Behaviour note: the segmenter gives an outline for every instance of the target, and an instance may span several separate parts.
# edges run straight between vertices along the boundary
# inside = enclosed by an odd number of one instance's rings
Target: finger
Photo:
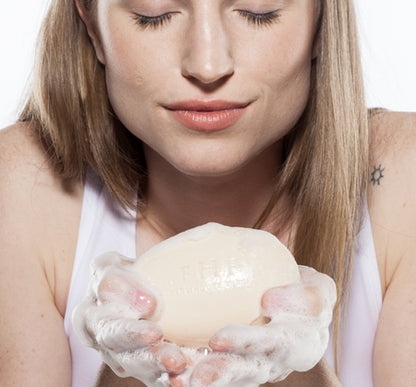
[[[167,387],[169,382],[169,378],[162,364],[157,361],[148,347],[143,349],[121,353],[117,353],[110,351],[102,351],[101,354],[104,362],[112,369],[114,373],[121,377],[132,377],[142,381],[145,385],[150,386]]]
[[[170,374],[169,377],[170,386],[173,387],[190,387],[190,378],[192,374],[194,368],[193,364],[194,364],[198,363],[193,361],[190,362],[188,356],[187,357],[187,366],[180,373],[176,374]],[[185,348],[186,349],[190,349],[188,348],[183,347],[182,350]]]
[[[85,346],[93,347],[95,343],[95,339],[93,338],[92,333],[86,318],[88,311],[91,307],[91,306],[95,307],[95,303],[96,301],[92,294],[88,294],[74,309],[72,315],[72,323],[74,330],[81,341]]]
[[[239,355],[247,359],[251,358],[255,359],[265,366],[271,362],[270,367],[278,367],[277,372],[288,369],[306,370],[310,368],[322,357],[328,342],[328,331],[327,326],[322,327],[319,321],[311,321],[306,323],[300,319],[290,319],[287,321],[282,320],[277,323],[273,322],[261,327],[256,327],[240,325],[231,325],[224,328],[215,334],[211,339],[210,344],[215,352],[218,342],[220,347],[227,346],[228,354]]]
[[[322,313],[328,318],[332,318],[332,310],[336,300],[336,289],[334,281],[328,276],[318,272],[311,268],[300,266],[301,277],[302,279],[300,283],[270,289],[263,295],[262,302],[262,307],[264,315],[271,318],[283,313],[307,317],[319,317]]]
[[[170,386],[173,387],[184,387],[184,382],[183,384],[181,376],[175,375],[169,377]]]
[[[148,319],[154,316],[158,312],[157,307],[157,296],[155,295],[156,289],[151,290],[135,272],[130,270],[134,261],[117,253],[106,253],[96,258],[92,266],[93,272],[89,292],[96,296],[99,302],[104,303],[123,303],[128,304],[137,309],[140,314],[140,317]]]
[[[253,326],[232,324],[234,325],[229,325],[219,331],[211,337],[209,344],[212,349],[217,352],[226,352],[246,356],[250,356],[254,355],[259,356],[268,356],[278,350],[280,346],[285,345],[285,336],[282,337],[282,332],[276,331],[278,332],[271,331],[268,326]]]
[[[211,386],[212,385],[219,380],[221,380],[223,374],[228,364],[231,360],[224,356],[211,356],[204,360],[199,363],[195,368],[190,378],[190,385],[193,387]]]
[[[180,386],[179,382],[183,380],[178,377],[174,377],[178,374],[170,373],[174,371],[179,372],[186,368],[186,359],[181,353],[179,347],[169,343],[160,343],[155,346],[121,353],[116,353],[112,351],[106,351],[102,352],[103,359],[113,370],[116,374],[122,377],[132,376],[142,381],[147,385],[152,386],[168,386],[172,379],[177,386]],[[188,385],[184,383],[183,386]]]
[[[269,379],[271,374],[275,379],[291,370],[305,371],[313,367],[324,354],[328,341],[327,329],[323,329],[313,321],[311,326],[303,322],[289,319],[289,321],[282,321],[278,323],[270,323],[263,327],[239,326],[229,326],[223,329],[213,336],[212,341],[216,339],[223,341],[223,337],[227,341],[229,352],[233,355],[239,355],[246,363],[247,370],[242,370],[246,376],[254,377],[251,372],[251,368],[253,363],[257,365],[258,369],[267,373]]]
[[[144,320],[139,320],[132,318],[114,319],[114,314],[112,319],[101,319],[93,321],[89,319],[87,326],[91,337],[95,338],[95,347],[107,349],[117,352],[122,352],[145,347],[159,342],[163,336],[161,329],[157,325],[150,321]]]
[[[132,331],[127,340],[131,340],[131,345],[137,344],[140,346],[153,344],[162,337],[161,329],[151,322],[140,321],[141,314],[129,305],[121,303],[112,303],[96,305],[96,299],[90,294],[73,310],[72,320],[74,329],[79,337],[85,345],[97,348],[98,342],[105,343],[106,339],[114,336],[114,340],[124,345],[124,341],[119,337],[130,330]],[[114,344],[109,344],[111,348]],[[125,323],[121,322],[125,319]],[[113,348],[117,348],[116,344]],[[119,350],[123,350],[121,346]]]
[[[260,384],[267,382],[269,376],[270,362],[265,361],[263,362],[258,359],[252,359],[244,357],[232,355],[218,354],[213,353],[197,365],[191,375],[190,382],[190,387],[204,387],[208,386],[213,387],[256,387]]]
[[[181,352],[180,348],[176,345],[162,342],[154,346],[151,350],[156,360],[161,363],[166,371],[171,374],[178,374],[182,372],[186,368],[187,364],[187,359],[185,355]]]
[[[128,304],[138,312],[138,318],[143,318],[150,319],[155,313],[157,305],[157,301],[154,295],[153,295],[140,284],[130,273],[116,267],[114,268],[108,268],[101,276],[96,287],[97,300],[102,303]]]
[[[272,318],[279,314],[292,314],[302,316],[309,316],[313,317],[317,316],[322,312],[324,305],[319,289],[313,286],[306,286],[302,284],[296,284],[287,286],[269,289],[269,290],[265,292],[262,298],[262,309],[265,316]]]
[[[307,285],[313,286],[318,288],[321,292],[324,297],[328,300],[328,303],[333,304],[335,303],[337,296],[337,292],[336,285],[333,279],[329,276],[323,273],[321,273],[310,267],[300,265],[299,269],[301,277],[301,282]]]

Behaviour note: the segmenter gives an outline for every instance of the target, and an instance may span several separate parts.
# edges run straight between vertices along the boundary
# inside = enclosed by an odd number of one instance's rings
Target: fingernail
[[[143,318],[147,318],[151,317],[154,313],[156,308],[156,302],[153,296],[150,295],[140,290],[135,290],[132,301],[135,306],[140,310],[143,315]]]
[[[215,337],[215,336],[210,339],[209,344],[210,348],[215,351],[220,352],[227,352],[230,348],[231,344],[229,340],[221,337]]]
[[[172,357],[168,357],[163,359],[162,363],[166,369],[169,373],[175,373],[175,374],[179,373],[185,369],[186,365],[186,361],[183,359],[177,359]]]

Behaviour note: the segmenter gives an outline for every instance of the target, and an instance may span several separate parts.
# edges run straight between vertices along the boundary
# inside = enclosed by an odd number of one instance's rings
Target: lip
[[[189,100],[171,104],[166,107],[171,113],[175,119],[185,126],[191,129],[203,131],[216,131],[225,129],[236,123],[243,115],[249,103],[244,103],[219,100],[204,101],[196,100]]]

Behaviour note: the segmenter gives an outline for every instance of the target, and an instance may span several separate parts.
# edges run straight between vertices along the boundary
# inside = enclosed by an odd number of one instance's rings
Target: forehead
[[[126,6],[132,7],[137,6],[150,7],[183,6],[208,6],[206,5],[239,6],[245,7],[253,6],[276,7],[278,8],[293,5],[306,6],[315,5],[316,13],[320,14],[322,0],[82,0],[86,6],[91,7],[98,3],[105,1],[112,3],[117,3]]]
[[[183,4],[206,4],[225,3],[226,5],[241,4],[245,3],[250,4],[262,4],[278,6],[282,6],[290,3],[297,2],[301,2],[316,1],[314,0],[110,0],[111,2],[115,2],[134,5],[154,5]],[[97,2],[102,0],[83,0],[85,4]]]

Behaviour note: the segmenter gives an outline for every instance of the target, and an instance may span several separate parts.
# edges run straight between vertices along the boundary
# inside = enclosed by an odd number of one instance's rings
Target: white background
[[[416,0],[356,0],[357,11],[363,56],[363,62],[368,106],[380,106],[396,110],[416,111]],[[0,0],[0,128],[12,123],[15,119],[20,106],[29,77],[34,51],[34,46],[38,29],[49,0]]]

